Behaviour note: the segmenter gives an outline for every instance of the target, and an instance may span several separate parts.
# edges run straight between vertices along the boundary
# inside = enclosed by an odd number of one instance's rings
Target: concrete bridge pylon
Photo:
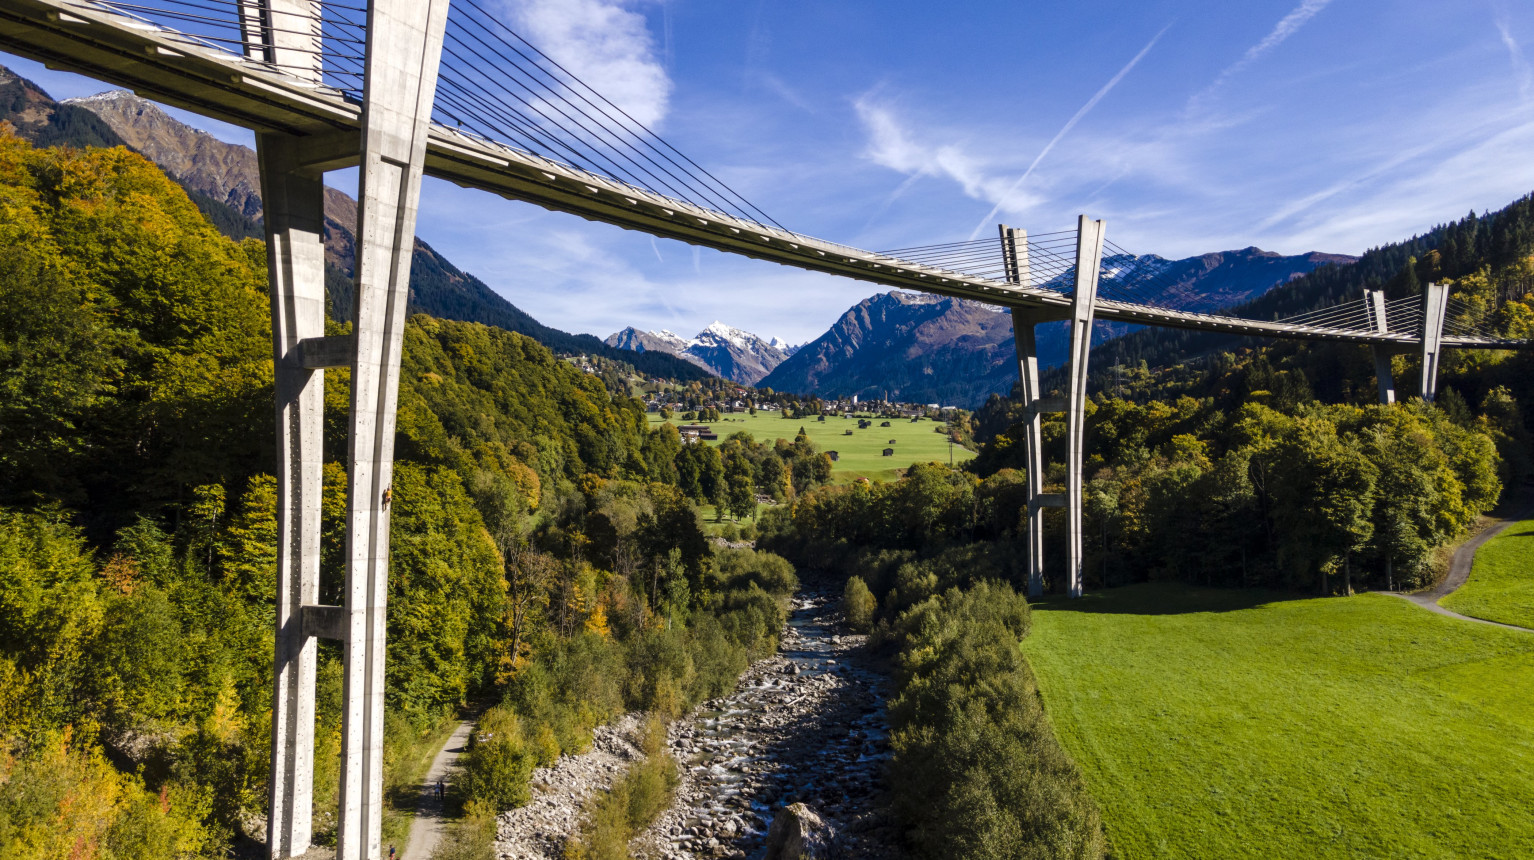
[[[1430,283],[1424,286],[1422,298],[1422,321],[1416,346],[1420,351],[1421,363],[1419,393],[1424,402],[1432,403],[1436,395],[1438,365],[1443,343],[1443,333],[1447,311],[1448,284]],[[1391,360],[1393,356],[1411,352],[1414,345],[1391,345],[1375,343],[1371,347],[1381,404],[1388,405],[1395,403],[1397,398]],[[1390,332],[1384,291],[1365,289],[1364,300],[1371,326],[1376,333],[1387,336]]]
[[[1433,403],[1436,397],[1437,374],[1442,345],[1444,324],[1447,310],[1448,284],[1430,283],[1424,287],[1423,304],[1423,320],[1420,335],[1421,359],[1421,395],[1424,402]]]
[[[368,0],[360,135],[354,132],[302,135],[263,130],[257,137],[270,275],[277,402],[279,547],[268,851],[271,858],[301,857],[311,845],[316,638],[333,638],[345,644],[338,860],[377,860],[382,857],[381,836],[387,581],[395,415],[417,208],[449,0]],[[318,605],[324,368],[349,367],[352,385],[348,451],[347,558],[343,606]],[[323,171],[352,164],[360,165],[354,308],[351,335],[325,337]],[[248,54],[319,85],[320,5],[310,0],[258,0],[242,6],[241,24]]]
[[[1081,215],[1078,220],[1074,290],[1070,304],[1063,308],[1011,307],[1025,418],[1025,459],[1026,465],[1029,567],[1028,595],[1035,598],[1043,593],[1044,540],[1044,507],[1065,507],[1067,522],[1067,594],[1079,598],[1083,589],[1084,551],[1083,523],[1084,434],[1087,373],[1105,233],[1105,222]],[[1063,397],[1046,397],[1042,393],[1035,328],[1040,323],[1068,321],[1070,328],[1067,394]],[[1067,419],[1067,476],[1065,493],[1044,493],[1041,414],[1064,411]],[[1026,231],[1001,225],[999,229],[1008,281],[1021,285],[1027,284],[1031,273]]]
[[[1385,405],[1396,403],[1396,394],[1392,366],[1392,358],[1401,350],[1378,344],[1373,344],[1371,350],[1376,376],[1380,402]],[[1378,333],[1387,335],[1389,331],[1384,290],[1373,290],[1365,289],[1364,294],[1365,304],[1374,329]]]

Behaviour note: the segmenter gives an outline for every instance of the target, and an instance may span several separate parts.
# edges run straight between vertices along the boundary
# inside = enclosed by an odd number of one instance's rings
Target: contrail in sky
[[[969,236],[973,241],[983,229],[987,227],[996,216],[1003,204],[1022,184],[1059,141],[1134,68],[1171,26],[1169,24],[1159,32],[1111,79],[1073,115],[1041,151],[1029,166],[997,201],[995,205],[979,223]]]

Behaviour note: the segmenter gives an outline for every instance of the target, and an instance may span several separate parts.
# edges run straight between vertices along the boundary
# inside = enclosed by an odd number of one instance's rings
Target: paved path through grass
[[[1456,553],[1450,574],[1435,601],[1441,600],[1441,606],[1460,615],[1521,628],[1534,628],[1534,521],[1530,505],[1526,504],[1500,523],[1476,536]]]
[[[434,759],[421,785],[417,810],[411,828],[409,841],[399,860],[429,860],[446,825],[442,799],[437,796],[436,785],[438,781],[446,781],[464,749],[475,724],[473,720],[464,720],[457,727]]]
[[[1502,590],[1497,583],[1486,581],[1499,578],[1490,568],[1503,566],[1501,556],[1509,554],[1499,548],[1487,552],[1488,556],[1497,556],[1481,566],[1476,586],[1467,590],[1464,595],[1446,604],[1441,602],[1467,584],[1482,546],[1498,536],[1529,513],[1528,505],[1524,504],[1505,517],[1491,523],[1458,547],[1453,554],[1449,570],[1443,581],[1436,588],[1409,594],[1396,594],[1433,612],[1462,620],[1531,632],[1529,624],[1520,625],[1504,623],[1486,616],[1481,597],[1483,592],[1492,592],[1492,604],[1499,604]],[[1522,563],[1517,565],[1520,547],[1515,547],[1511,555],[1516,568],[1513,579],[1522,581],[1534,596],[1534,553],[1523,554]],[[1520,523],[1519,533],[1534,531],[1534,521]],[[1457,613],[1451,606],[1469,609],[1473,614]]]
[[[1385,595],[1305,599],[1274,593],[1141,584],[1036,607],[1034,632],[1025,642],[1051,719],[1099,802],[1118,858],[1534,858],[1534,695],[1534,636],[1430,614]]]

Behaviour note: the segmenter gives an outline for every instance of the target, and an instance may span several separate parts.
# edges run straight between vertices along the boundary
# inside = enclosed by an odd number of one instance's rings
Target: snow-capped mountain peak
[[[636,350],[661,349],[673,353],[734,381],[751,384],[763,377],[797,349],[779,338],[768,339],[715,320],[690,340],[667,330],[641,332],[631,327],[608,338],[607,343],[612,346]]]
[[[708,325],[694,340],[695,344],[707,343],[712,340],[722,340],[744,349],[750,349],[753,342],[764,342],[761,338],[753,334],[734,328],[716,320]]]

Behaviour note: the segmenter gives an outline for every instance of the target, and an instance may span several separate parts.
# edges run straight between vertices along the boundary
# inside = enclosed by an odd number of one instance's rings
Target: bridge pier
[[[377,860],[382,857],[381,835],[387,582],[395,415],[417,206],[449,0],[369,0],[361,135],[323,134],[304,137],[272,132],[257,135],[270,273],[277,391],[279,551],[268,849],[270,858],[300,857],[311,845],[316,637],[344,642],[344,694],[337,860]],[[322,479],[323,371],[325,367],[350,367],[352,392],[348,452],[347,563],[344,606],[318,606],[320,509]],[[323,170],[360,161],[353,331],[347,336],[325,337]],[[242,7],[241,24],[249,55],[284,67],[317,84],[320,80],[318,4],[304,0],[261,0]]]
[[[1421,395],[1424,402],[1433,403],[1436,396],[1437,375],[1447,304],[1448,284],[1430,283],[1424,287],[1423,302],[1423,321],[1420,334],[1421,356]]]
[[[1028,595],[1035,598],[1043,593],[1044,536],[1044,507],[1065,507],[1067,522],[1067,591],[1070,597],[1081,597],[1084,561],[1083,516],[1084,431],[1087,372],[1101,263],[1105,223],[1080,216],[1078,223],[1075,289],[1069,308],[1011,307],[1025,418],[1025,450],[1027,494],[1029,573]],[[1045,398],[1041,389],[1035,328],[1039,323],[1067,320],[1071,326],[1067,395],[1063,398]],[[1065,493],[1043,493],[1042,413],[1065,412],[1067,417],[1067,484]],[[1003,225],[999,226],[1008,279],[1016,284],[1027,284],[1030,272],[1026,232]]]
[[[1393,377],[1392,358],[1401,350],[1384,345],[1377,344],[1370,346],[1376,374],[1380,402],[1385,405],[1396,403],[1396,391]],[[1364,294],[1365,304],[1368,309],[1373,328],[1376,333],[1385,334],[1389,332],[1386,310],[1385,295],[1382,290],[1371,290],[1365,289]]]
[[[318,603],[323,450],[323,371],[303,364],[304,344],[324,337],[325,321],[323,180],[319,173],[305,169],[300,160],[301,140],[291,135],[267,131],[256,139],[267,244],[272,320],[277,437],[278,530],[272,742],[268,842],[272,858],[304,854],[311,841],[316,642],[304,625],[305,607]],[[322,81],[318,13],[306,0],[265,0],[240,7],[240,20],[247,56],[287,68],[299,79],[317,85]],[[313,28],[289,24],[313,20]]]
[[[322,180],[295,167],[296,140],[290,136],[273,133],[257,135],[270,281],[277,417],[278,551],[271,778],[268,838],[272,858],[301,855],[310,845],[315,699],[316,642],[304,628],[304,608],[318,602],[320,562],[320,518],[322,485],[323,371],[303,366],[303,344],[324,337],[325,307]]]

